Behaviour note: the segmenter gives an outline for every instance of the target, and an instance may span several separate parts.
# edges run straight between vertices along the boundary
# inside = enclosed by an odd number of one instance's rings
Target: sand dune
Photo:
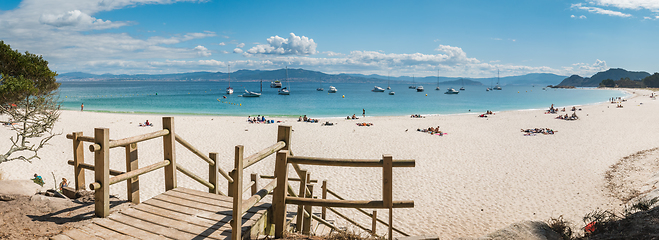
[[[610,196],[605,187],[604,173],[620,158],[642,150],[659,146],[658,131],[659,102],[649,99],[650,90],[635,90],[636,94],[623,103],[624,108],[615,108],[616,104],[605,103],[578,107],[579,121],[554,120],[555,114],[544,114],[543,110],[498,112],[486,119],[472,114],[430,116],[418,119],[406,116],[386,117],[368,117],[357,120],[320,119],[337,123],[333,126],[298,122],[294,119],[275,119],[293,127],[292,148],[296,155],[327,157],[379,159],[382,154],[392,154],[395,159],[416,159],[416,168],[394,168],[394,200],[415,200],[415,209],[395,209],[395,226],[415,235],[426,234],[438,235],[442,238],[477,237],[522,220],[544,220],[561,215],[571,222],[581,224],[582,215],[598,208],[618,208],[621,201]],[[72,143],[64,135],[78,130],[91,137],[95,127],[109,127],[111,140],[161,130],[161,116],[63,111],[55,130],[63,134],[51,140],[51,145],[39,152],[42,159],[30,163],[16,161],[0,164],[0,172],[5,179],[28,179],[35,173],[43,175],[47,185],[53,186],[51,171],[59,178],[73,179],[73,168],[65,163],[72,158]],[[175,116],[175,132],[203,152],[218,152],[221,157],[220,168],[231,169],[234,145],[245,145],[245,157],[275,143],[277,124],[248,124],[245,117],[189,116]],[[328,180],[330,188],[350,199],[381,199],[381,170],[362,168],[308,167],[315,179]],[[162,170],[141,176],[141,199],[147,199],[164,191]],[[162,160],[162,140],[152,140],[138,144],[141,167]],[[207,178],[207,164],[178,144],[177,161],[201,176]],[[245,173],[273,174],[274,158],[270,157],[248,169]],[[111,150],[111,169],[125,170],[124,149]],[[551,128],[558,132],[553,135],[524,136],[519,129],[536,127]],[[204,190],[203,186],[179,173],[179,186]],[[439,125],[447,135],[438,136],[417,132],[416,129]],[[11,133],[7,127],[0,127],[0,146],[8,146]],[[125,199],[125,184],[111,185],[111,193]],[[147,119],[154,123],[154,127],[137,127]],[[86,151],[86,163],[93,163],[93,154]],[[355,216],[367,225],[371,222],[351,212],[347,216]],[[356,122],[372,122],[373,126],[359,127]],[[87,184],[93,180],[92,172],[87,172]],[[226,182],[222,180],[221,190],[226,192]],[[386,217],[385,210],[377,215]]]

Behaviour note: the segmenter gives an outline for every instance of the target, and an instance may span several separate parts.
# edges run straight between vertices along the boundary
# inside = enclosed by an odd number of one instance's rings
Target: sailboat
[[[390,78],[388,73],[388,85],[387,90],[390,90],[391,89],[390,84]]]
[[[245,93],[241,96],[246,97],[260,97],[262,92],[262,78],[261,80],[261,84],[260,88],[261,92],[255,92],[249,91],[246,89],[245,88]]]
[[[465,90],[464,85],[464,78],[462,78],[462,87],[458,90],[464,91]]]
[[[408,87],[410,89],[416,89],[416,86],[414,80],[414,74],[413,76],[413,84]]]
[[[226,90],[226,93],[229,94],[233,94],[233,92],[234,92],[232,87],[230,85],[230,65],[228,65],[228,78],[229,86]]]
[[[439,83],[439,71],[438,69],[437,82],[437,86],[435,90],[440,90]]]
[[[320,82],[320,87],[315,90],[319,91],[324,91],[324,88],[322,86],[322,78]]]
[[[288,86],[286,87],[281,88],[278,93],[280,95],[290,95],[290,92],[288,88],[290,88],[290,82],[288,80],[288,75],[287,66],[286,68],[286,81],[288,84]]]
[[[499,74],[499,70],[497,70],[497,85],[493,88],[491,89],[494,90],[502,90],[502,89],[499,85],[499,79],[500,81]]]

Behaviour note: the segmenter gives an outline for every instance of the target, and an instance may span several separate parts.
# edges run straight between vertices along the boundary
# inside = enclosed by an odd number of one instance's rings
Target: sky
[[[503,1],[479,0],[457,1],[257,1],[178,0],[1,0],[0,5],[0,39],[18,51],[43,55],[51,69],[59,73],[78,72],[101,74],[157,74],[201,71],[222,72],[244,69],[269,70],[284,68],[300,68],[333,74],[352,73],[404,76],[493,77],[500,71],[502,77],[536,73],[550,73],[567,76],[574,74],[586,76],[612,68],[659,73],[659,0],[561,0]]]

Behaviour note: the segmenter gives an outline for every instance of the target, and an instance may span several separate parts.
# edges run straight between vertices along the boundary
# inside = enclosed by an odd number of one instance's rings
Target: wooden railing
[[[177,188],[177,170],[208,188],[210,193],[226,195],[218,189],[218,173],[228,181],[227,195],[233,198],[232,239],[241,239],[241,223],[242,215],[269,194],[273,192],[273,218],[276,238],[282,237],[286,225],[286,204],[298,205],[296,229],[304,234],[310,234],[311,218],[338,231],[342,231],[326,220],[326,209],[376,236],[376,223],[380,222],[389,228],[389,240],[393,230],[405,236],[409,236],[392,225],[393,208],[410,208],[414,206],[414,201],[393,201],[392,190],[392,167],[414,167],[415,160],[395,160],[389,155],[385,155],[379,160],[353,159],[337,159],[293,156],[290,148],[292,131],[290,126],[279,126],[276,143],[246,158],[243,156],[244,148],[241,144],[235,147],[234,156],[234,169],[228,173],[218,166],[218,154],[212,152],[206,155],[174,132],[174,119],[170,117],[163,117],[163,130],[117,140],[109,140],[109,128],[95,128],[94,137],[84,136],[82,132],[75,132],[66,136],[73,141],[73,159],[67,162],[74,167],[76,190],[85,190],[84,170],[94,171],[95,181],[88,186],[95,191],[96,205],[95,216],[106,217],[109,213],[109,185],[127,180],[127,195],[130,202],[139,203],[139,176],[143,174],[163,168],[165,172],[165,191]],[[313,199],[313,187],[317,180],[312,180],[308,171],[301,168],[299,164],[330,166],[359,167],[381,167],[383,171],[383,199],[379,201],[346,200],[327,188],[327,182],[323,181],[321,199]],[[208,181],[196,175],[176,162],[175,141],[180,144],[207,163],[209,167],[209,177]],[[159,137],[163,137],[163,160],[146,167],[138,168],[137,143]],[[249,183],[243,184],[244,170],[275,153],[276,157],[274,176],[252,174]],[[109,169],[109,149],[124,146],[126,155],[126,172]],[[372,218],[372,226],[370,230],[335,210],[334,208],[354,208]],[[360,208],[378,208],[389,209],[389,222],[378,219],[375,211],[371,214]],[[94,152],[94,165],[84,163],[84,142],[90,142],[89,150]],[[288,178],[288,164],[293,166],[299,178]],[[288,181],[300,181],[300,190],[296,194]],[[321,218],[313,214],[312,206],[322,206]],[[260,178],[272,180],[259,189]],[[242,199],[243,193],[251,190],[250,198]],[[327,199],[328,193],[338,199]]]

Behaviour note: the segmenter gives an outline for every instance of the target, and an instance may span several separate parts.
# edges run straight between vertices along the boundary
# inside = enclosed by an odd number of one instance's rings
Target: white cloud
[[[322,53],[325,54],[329,57],[338,56],[344,56],[345,54],[333,52],[331,51],[326,51]]]
[[[580,3],[576,4],[572,4],[571,7],[572,8],[583,10],[594,13],[599,14],[614,16],[623,17],[630,17],[633,15],[616,11],[608,10],[600,8],[594,7],[590,7],[584,6]]]
[[[294,33],[290,33],[290,38],[284,38],[277,36],[273,36],[267,39],[268,44],[264,44],[258,45],[246,51],[247,53],[252,54],[259,54],[266,55],[270,54],[275,55],[309,55],[317,53],[316,49],[317,45],[313,39],[308,38],[304,36],[296,36]]]
[[[233,53],[242,54],[244,51],[243,50],[239,48],[235,48],[233,51]]]
[[[39,20],[40,23],[56,27],[58,28],[69,27],[75,28],[79,30],[88,30],[92,29],[96,30],[112,28],[116,28],[127,25],[129,24],[125,22],[114,22],[114,23],[109,20],[104,21],[101,19],[97,19],[89,15],[84,13],[79,10],[74,10],[61,14],[57,15],[51,14],[42,14]]]
[[[198,55],[205,57],[211,56],[211,53],[206,47],[199,45],[193,49],[196,51],[197,51]]]
[[[224,46],[227,44],[223,42],[222,42],[217,45]]]
[[[238,43],[236,47],[238,48],[241,48],[245,46],[245,43],[239,43],[239,45]]]
[[[221,53],[226,54],[230,53],[227,51],[221,51]]]
[[[611,6],[623,9],[631,9],[635,10],[642,9],[646,9],[650,10],[654,12],[659,12],[659,1],[655,0],[594,0],[594,4],[595,3],[601,6]]]
[[[499,38],[490,38],[493,40],[497,41],[501,41],[503,39]]]
[[[571,18],[573,18],[586,19],[587,17],[583,15],[581,15],[577,17],[575,15],[571,15]]]
[[[583,76],[589,76],[601,71],[604,71],[609,69],[605,61],[598,59],[596,59],[595,63],[591,64],[583,63],[576,63],[571,65],[574,67],[566,67],[565,70],[568,73],[572,73],[570,74],[565,74],[568,75],[577,74]]]
[[[574,18],[575,18],[575,15],[572,15],[569,17]]]

